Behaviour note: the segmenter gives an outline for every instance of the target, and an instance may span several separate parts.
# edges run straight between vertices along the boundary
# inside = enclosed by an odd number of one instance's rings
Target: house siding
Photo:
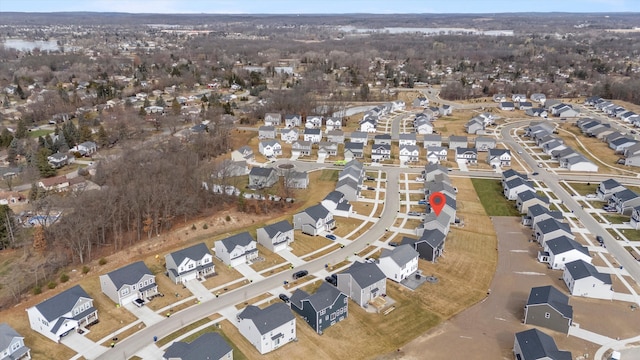
[[[551,306],[547,304],[540,304],[538,305],[529,305],[525,307],[525,324],[536,325],[564,333],[567,334],[572,320],[565,317]],[[546,314],[549,314],[549,318],[546,318]]]

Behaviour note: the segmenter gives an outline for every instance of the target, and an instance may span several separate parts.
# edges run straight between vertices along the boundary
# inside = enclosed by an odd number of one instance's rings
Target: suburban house
[[[97,309],[93,306],[93,300],[84,290],[80,285],[76,285],[32,307],[26,309],[30,324],[31,329],[58,343],[61,339],[72,331],[92,324],[98,321]]]
[[[425,215],[422,223],[417,226],[415,230],[416,236],[422,237],[424,235],[425,231],[436,230],[444,234],[448,233],[450,229],[451,215],[445,212],[441,212],[441,214],[437,216],[432,212]],[[416,248],[416,250],[420,252],[420,249]],[[421,258],[425,258],[422,255],[421,253]],[[424,253],[429,255],[429,252]],[[437,251],[435,255],[438,255]]]
[[[504,193],[505,197],[509,200],[516,200],[519,193],[526,191],[534,191],[532,184],[528,181],[522,178],[516,176],[509,180],[504,183]]]
[[[360,194],[360,188],[359,184],[363,183],[360,178],[358,181],[352,179],[351,177],[345,177],[337,181],[335,190],[340,192],[344,194],[344,198],[349,201],[357,201]]]
[[[548,115],[547,111],[543,108],[539,107],[540,108],[530,108],[525,110],[525,114],[529,116],[539,117],[546,118],[548,117]]]
[[[313,143],[317,143],[321,141],[322,139],[322,130],[318,128],[305,128],[303,136],[304,140]]]
[[[278,113],[266,113],[264,119],[265,126],[273,126],[271,127],[279,126],[281,125],[282,115]]]
[[[316,129],[321,127],[323,122],[323,118],[322,116],[314,115],[308,115],[306,118],[305,124],[305,128],[308,129],[312,128]]]
[[[392,139],[391,135],[386,133],[384,134],[378,134],[374,136],[374,146],[379,145],[391,145]]]
[[[511,111],[515,110],[515,106],[513,102],[510,102],[504,101],[499,104],[499,109],[505,111]]]
[[[399,146],[408,145],[416,146],[417,144],[416,133],[400,133],[399,136]]]
[[[312,296],[301,289],[296,289],[291,296],[291,310],[299,314],[318,334],[322,334],[328,327],[347,318],[348,314],[348,297],[336,287],[324,281]]]
[[[262,227],[257,229],[257,242],[274,252],[278,252],[286,249],[288,245],[294,241],[294,233],[293,226],[286,220],[282,220],[282,221]]]
[[[496,145],[496,140],[493,138],[478,136],[480,137],[476,137],[475,142],[475,147],[477,150],[482,152],[489,151],[492,149],[495,149]]]
[[[511,166],[511,155],[510,150],[504,149],[490,148],[488,151],[487,162],[495,168],[507,166]]]
[[[285,142],[286,143],[292,143],[298,140],[299,138],[299,132],[297,128],[285,128],[280,131],[281,139],[281,140]]]
[[[438,164],[442,161],[446,161],[447,159],[448,151],[446,148],[438,146],[432,146],[427,148],[427,161],[432,164]]]
[[[494,102],[496,102],[498,103],[506,101],[507,98],[505,94],[494,94],[492,98]]]
[[[453,135],[449,137],[449,146],[448,144],[449,149],[453,150],[459,148],[467,148],[468,144],[468,140],[466,136],[453,136]]]
[[[309,177],[307,171],[300,171],[290,170],[285,173],[284,178],[284,184],[287,188],[306,189],[309,184]]]
[[[399,282],[412,275],[418,270],[418,262],[419,254],[409,243],[395,247],[393,250],[383,249],[379,259],[378,260],[378,266],[388,279]]]
[[[591,264],[582,260],[577,260],[566,264],[562,277],[571,295],[610,300],[613,298],[611,274],[601,273]]]
[[[640,196],[633,191],[625,188],[626,189],[613,193],[608,202],[609,206],[613,206],[618,212],[622,214],[627,215],[631,214],[635,207],[640,205]]]
[[[401,164],[404,164],[412,162],[418,162],[420,153],[420,148],[416,145],[400,145],[399,150],[399,159]]]
[[[364,143],[356,142],[346,142],[344,145],[344,156],[345,160],[349,161],[353,159],[362,158],[363,158],[364,154]]]
[[[85,157],[90,156],[96,152],[97,152],[97,144],[94,142],[90,141],[86,141],[84,142],[79,144],[70,149],[69,152],[74,153],[79,153],[80,155]]]
[[[346,294],[355,302],[362,307],[367,308],[370,301],[379,296],[386,295],[386,276],[375,263],[365,262],[364,263],[356,261],[346,270],[337,274],[337,288],[342,292]]]
[[[361,143],[366,144],[368,141],[368,135],[366,132],[354,131],[350,133],[350,141],[353,143]]]
[[[565,159],[561,159],[560,164],[560,168],[565,168],[571,171],[592,172],[598,172],[598,166],[590,160],[581,154],[577,156],[572,157]]]
[[[537,242],[544,247],[546,241],[557,238],[563,235],[573,240],[575,237],[571,232],[569,224],[559,221],[554,218],[550,218],[536,223],[533,228],[534,232],[534,236]]]
[[[289,115],[285,115],[284,122],[285,120],[285,127],[289,128],[294,127],[300,127],[302,124],[302,116],[299,114],[287,114]]]
[[[502,172],[502,180],[501,180],[503,188],[504,188],[507,182],[516,178],[520,178],[526,181],[528,177],[527,175],[528,174],[520,173],[512,169],[509,169]]]
[[[258,257],[258,253],[257,244],[254,238],[247,232],[243,232],[215,242],[214,246],[216,257],[232,268],[241,264],[248,263]]]
[[[375,120],[371,119],[366,119],[360,122],[359,130],[362,132],[369,133],[371,133],[376,132],[376,128],[377,124]]]
[[[321,141],[318,145],[318,157],[321,157],[336,156],[338,151],[338,144],[333,142],[323,142]]]
[[[294,229],[296,230],[300,230],[304,233],[310,235],[315,236],[327,231],[332,230],[336,225],[333,214],[322,205],[321,204],[317,204],[306,209],[301,212],[294,215],[293,219]]]
[[[342,119],[338,117],[328,117],[325,121],[325,126],[327,131],[342,129]]]
[[[441,175],[449,176],[448,175],[448,171],[449,171],[447,167],[437,164],[428,164],[426,165],[425,166],[425,170],[423,171],[424,175],[424,181],[427,182],[431,181],[435,181],[436,176]]]
[[[337,130],[333,129],[335,130],[330,130],[326,132],[327,141],[334,143],[341,144],[343,144],[345,140],[344,132],[341,130]]]
[[[259,134],[258,138],[261,139],[275,139],[276,137],[276,128],[273,126],[260,126],[258,130],[258,134]]]
[[[423,138],[423,146],[426,150],[430,147],[442,147],[442,139],[441,135],[437,134],[425,134]]]
[[[138,261],[103,275],[100,275],[100,283],[102,292],[118,305],[123,306],[138,300],[144,300],[154,295],[158,294],[158,288],[155,280],[155,276],[142,261]]]
[[[546,241],[544,245],[543,251],[539,252],[538,259],[541,262],[548,263],[550,268],[556,270],[564,270],[566,263],[581,259],[586,262],[591,263],[591,257],[587,248],[576,241],[564,236],[559,236],[559,237]]]
[[[549,199],[545,196],[538,195],[538,194],[531,190],[527,190],[517,194],[516,203],[516,207],[522,215],[528,212],[529,207],[538,204],[548,207]]]
[[[446,234],[437,229],[425,229],[419,240],[405,237],[401,240],[401,245],[405,245],[405,244],[413,246],[415,250],[419,253],[419,257],[427,261],[436,262],[436,260],[444,251],[444,246]]]
[[[457,191],[458,190],[447,182],[433,181],[434,182],[426,182],[424,185],[425,200],[429,199],[430,194],[437,192],[440,192],[448,196],[448,197],[455,198]]]
[[[518,105],[518,109],[521,110],[527,110],[532,109],[533,105],[531,102],[525,101],[523,102],[519,102]]]
[[[240,155],[238,160],[244,160],[249,161],[254,160],[255,156],[252,148],[246,145],[245,145],[234,151],[234,153],[236,152]]]
[[[536,204],[529,207],[526,215],[522,217],[522,222],[524,226],[534,227],[536,223],[550,218],[553,218],[559,221],[563,219],[562,212],[558,211],[550,211],[546,205]]]
[[[339,216],[348,217],[352,211],[352,206],[346,198],[344,194],[338,190],[334,190],[327,195],[320,203],[328,210],[334,214],[334,216]]]
[[[372,146],[371,153],[371,160],[374,162],[378,162],[388,160],[391,158],[391,145],[385,144],[375,144]]]
[[[414,122],[414,129],[418,135],[419,134],[424,135],[429,134],[433,134],[434,128],[432,122],[428,119],[423,117],[421,118],[417,118]]]
[[[470,120],[465,124],[465,129],[468,134],[483,134],[484,132],[484,125],[482,121],[474,118]]]
[[[545,94],[539,93],[532,93],[530,97],[531,101],[539,103],[544,104],[546,100],[546,98]]]
[[[630,224],[633,228],[637,230],[640,229],[640,206],[637,206],[633,208],[630,219]]]
[[[8,323],[0,323],[0,360],[27,360],[31,359],[30,348],[24,345],[24,337],[17,333]]]
[[[194,340],[190,343],[179,341],[174,341],[165,351],[163,355],[163,360],[197,360],[201,359],[214,360],[233,360],[233,349],[224,339],[219,333],[213,332],[206,332]]]
[[[266,157],[273,157],[282,155],[282,146],[278,141],[274,140],[263,140],[259,142],[259,152]]]
[[[165,258],[167,272],[171,280],[175,283],[184,283],[190,280],[197,279],[201,279],[214,274],[214,265],[212,261],[213,257],[204,243],[200,243],[184,249],[166,255]]]
[[[517,103],[526,101],[526,99],[527,99],[525,94],[512,94],[511,99],[513,102],[517,102]]]
[[[567,334],[571,325],[573,316],[573,308],[568,304],[569,298],[564,294],[554,287],[555,286],[545,286],[535,287],[531,289],[525,308],[524,324],[540,326],[553,330]]]
[[[306,141],[295,141],[292,146],[292,155],[300,157],[301,156],[309,156],[311,155],[312,147],[312,141],[308,141],[304,140]]]
[[[477,153],[477,149],[473,148],[465,148],[459,147],[457,148],[456,149],[456,161],[461,162],[463,162],[467,164],[477,164],[477,160],[478,158]]]
[[[261,354],[265,354],[275,350],[288,343],[297,339],[296,334],[296,319],[290,308],[285,304],[281,302],[277,302],[263,309],[253,305],[249,305],[237,315],[238,324],[237,326],[239,331]]]
[[[515,334],[515,338],[513,351],[516,359],[521,360],[543,360],[547,359],[560,360],[572,360],[572,354],[568,351],[560,351],[552,337],[535,328],[524,331]]]
[[[268,188],[274,185],[279,179],[277,172],[274,168],[252,167],[249,174],[249,185],[258,187],[259,188]]]
[[[422,96],[419,96],[412,101],[412,106],[415,107],[425,107],[429,105],[429,101],[426,97]]]
[[[56,168],[60,168],[70,163],[73,163],[75,159],[72,155],[71,158],[68,153],[62,153],[58,152],[47,157],[48,162],[51,167]]]

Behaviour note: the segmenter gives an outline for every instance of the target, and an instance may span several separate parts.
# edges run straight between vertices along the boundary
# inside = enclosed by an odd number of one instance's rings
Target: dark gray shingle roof
[[[67,313],[73,309],[79,299],[82,298],[92,299],[79,284],[56,295],[55,296],[40,303],[35,306],[38,310],[45,318],[46,320],[50,322]]]
[[[532,288],[526,305],[534,305],[547,304],[551,306],[567,318],[572,319],[573,313],[572,306],[568,305],[569,300],[568,296],[564,294],[554,287],[552,286],[541,286]]]
[[[228,237],[224,239],[220,240],[227,250],[230,252],[237,246],[247,247],[250,243],[255,242],[255,239],[251,236],[249,232],[244,232]]]
[[[268,236],[272,238],[279,233],[284,233],[293,229],[292,225],[286,220],[282,220],[282,221],[269,225],[264,226],[263,228],[268,235]]]
[[[415,258],[419,256],[418,252],[409,244],[406,244],[395,247],[393,250],[384,249],[381,254],[380,259],[388,257],[392,259],[395,263],[402,267],[410,261]]]
[[[547,358],[558,360],[572,360],[572,356],[570,352],[566,351],[559,351],[552,337],[535,328],[521,332],[515,334],[523,356],[523,360],[531,360]]]
[[[592,265],[582,260],[577,260],[572,262],[565,264],[565,268],[571,275],[574,280],[582,279],[588,277],[592,276],[600,280],[606,284],[612,284],[611,277],[609,274],[599,273],[596,268]]]
[[[296,319],[288,306],[281,302],[277,302],[263,309],[257,307],[252,305],[247,306],[238,316],[239,318],[244,319],[252,320],[261,335],[267,334],[271,331],[290,321]]]
[[[20,338],[24,338],[20,334],[15,331],[11,326],[6,323],[0,323],[0,350],[7,349],[11,343],[12,340],[17,337]]]
[[[310,295],[302,290],[298,289],[292,294],[291,301],[301,308],[303,300],[308,300],[314,309],[317,311],[330,307],[336,302],[339,297],[343,293],[334,286],[326,282],[323,282],[314,294]]]
[[[189,247],[169,254],[174,260],[175,264],[178,265],[182,263],[186,257],[193,260],[197,260],[202,259],[205,254],[210,254],[207,247],[204,243],[200,243]]]
[[[129,285],[137,283],[141,279],[146,275],[153,275],[143,261],[139,261],[120,268],[109,273],[107,275],[111,280],[117,289],[119,289],[124,285]]]
[[[576,241],[569,238],[565,236],[561,236],[550,240],[545,243],[545,247],[548,247],[550,252],[556,255],[564,253],[575,249],[588,256],[589,256],[589,252],[587,248]]]
[[[329,212],[323,205],[319,204],[312,206],[304,210],[312,219],[316,220],[320,219],[324,219],[328,216]]]
[[[376,264],[372,263],[364,263],[356,261],[346,270],[341,273],[344,274],[350,274],[354,281],[362,288],[367,287],[379,281],[386,279],[386,277]]]
[[[182,360],[216,360],[221,358],[232,350],[231,346],[223,339],[221,335],[215,332],[209,332],[201,335],[190,343],[182,342],[174,342],[164,353],[163,358],[178,358]]]

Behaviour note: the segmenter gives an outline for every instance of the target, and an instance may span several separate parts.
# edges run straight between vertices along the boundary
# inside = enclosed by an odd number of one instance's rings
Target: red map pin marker
[[[445,205],[446,201],[445,195],[440,192],[433,192],[429,197],[429,202],[431,207],[438,217],[440,213]]]

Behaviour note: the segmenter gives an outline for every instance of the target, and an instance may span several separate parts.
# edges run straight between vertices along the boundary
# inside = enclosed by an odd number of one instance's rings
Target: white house
[[[259,152],[266,157],[273,157],[282,155],[282,147],[278,141],[274,140],[264,140],[259,142]]]
[[[215,250],[216,256],[226,264],[232,267],[245,263],[247,263],[258,257],[257,243],[249,233],[250,232],[244,232],[237,234],[215,242],[214,246]]]
[[[543,251],[539,253],[538,258],[540,262],[548,263],[550,268],[556,270],[564,270],[566,264],[576,260],[582,260],[588,263],[591,263],[591,257],[587,248],[575,241],[565,236],[561,236],[554,239],[551,239],[545,242]]]
[[[301,126],[302,122],[302,118],[301,115],[297,114],[287,114],[289,115],[285,115],[285,127],[291,128],[292,127],[297,127]]]
[[[383,249],[378,262],[378,266],[388,279],[399,282],[415,273],[418,269],[418,262],[419,254],[411,245],[405,244],[394,248],[393,250]]]
[[[269,225],[257,229],[257,241],[271,251],[276,252],[287,249],[288,245],[294,241],[294,233],[293,226],[286,220],[282,220],[282,221]]]
[[[123,306],[132,302],[138,299],[143,300],[158,293],[158,288],[155,280],[155,276],[142,261],[138,261],[103,275],[100,275],[100,283],[102,292],[118,305]]]
[[[293,220],[295,230],[300,230],[304,233],[315,236],[335,228],[335,221],[331,212],[319,203],[306,209],[301,212],[294,215]]]
[[[401,164],[405,164],[411,162],[416,162],[419,160],[420,150],[418,146],[414,145],[400,145],[399,150],[399,157]]]
[[[281,140],[285,142],[286,143],[292,143],[298,140],[299,138],[299,132],[297,128],[285,128],[280,131],[281,136]]]
[[[175,283],[186,282],[195,279],[202,279],[207,276],[214,274],[214,265],[212,261],[212,256],[204,243],[200,243],[190,247],[165,255],[166,266],[169,277]]]
[[[487,162],[491,165],[496,168],[506,166],[511,166],[511,155],[510,150],[506,149],[489,149],[487,157]]]
[[[319,143],[322,139],[322,130],[318,128],[306,128],[303,135],[304,141],[309,141],[312,143]]]
[[[550,219],[543,220],[536,223],[533,228],[534,230],[534,236],[537,242],[544,247],[546,241],[557,238],[561,236],[565,236],[573,240],[575,237],[571,231],[569,224],[559,221],[554,218],[548,218]]]
[[[330,117],[326,119],[325,123],[326,129],[327,131],[338,130],[342,128],[342,119],[338,117]]]
[[[439,146],[431,146],[427,148],[427,161],[430,163],[434,164],[438,164],[442,161],[446,161],[447,159],[448,151],[446,148]]]
[[[264,120],[265,126],[280,126],[282,117],[281,114],[277,113],[266,113],[265,116]]]
[[[0,360],[26,360],[31,359],[30,348],[25,346],[24,341],[24,337],[15,331],[11,326],[6,323],[0,323]]]
[[[61,338],[73,331],[80,328],[85,327],[98,321],[97,309],[93,306],[93,300],[84,290],[80,285],[76,285],[32,307],[26,309],[30,324],[31,329],[56,342],[60,342]]]
[[[261,354],[265,354],[275,350],[297,338],[296,333],[296,319],[288,306],[281,302],[277,302],[263,309],[253,305],[249,305],[241,312],[237,316],[237,326],[239,331]]]
[[[399,144],[400,146],[407,145],[413,145],[413,146],[417,145],[417,142],[416,133],[403,133],[399,134]]]
[[[309,115],[306,117],[305,128],[309,129],[310,128],[320,128],[322,124],[323,120],[322,116],[313,115]]]
[[[565,269],[563,273],[563,279],[568,288],[571,295],[610,300],[613,298],[613,294],[611,276],[608,274],[598,272],[594,266],[582,260],[576,260],[565,265]]]
[[[373,145],[371,151],[371,159],[373,162],[377,162],[386,160],[390,159],[391,155],[391,145],[383,144],[376,144],[378,145]]]
[[[362,307],[366,308],[371,300],[386,293],[386,275],[380,270],[376,264],[367,262],[365,263],[355,261],[347,270],[337,274],[337,286],[339,290],[346,294],[354,301]]]

